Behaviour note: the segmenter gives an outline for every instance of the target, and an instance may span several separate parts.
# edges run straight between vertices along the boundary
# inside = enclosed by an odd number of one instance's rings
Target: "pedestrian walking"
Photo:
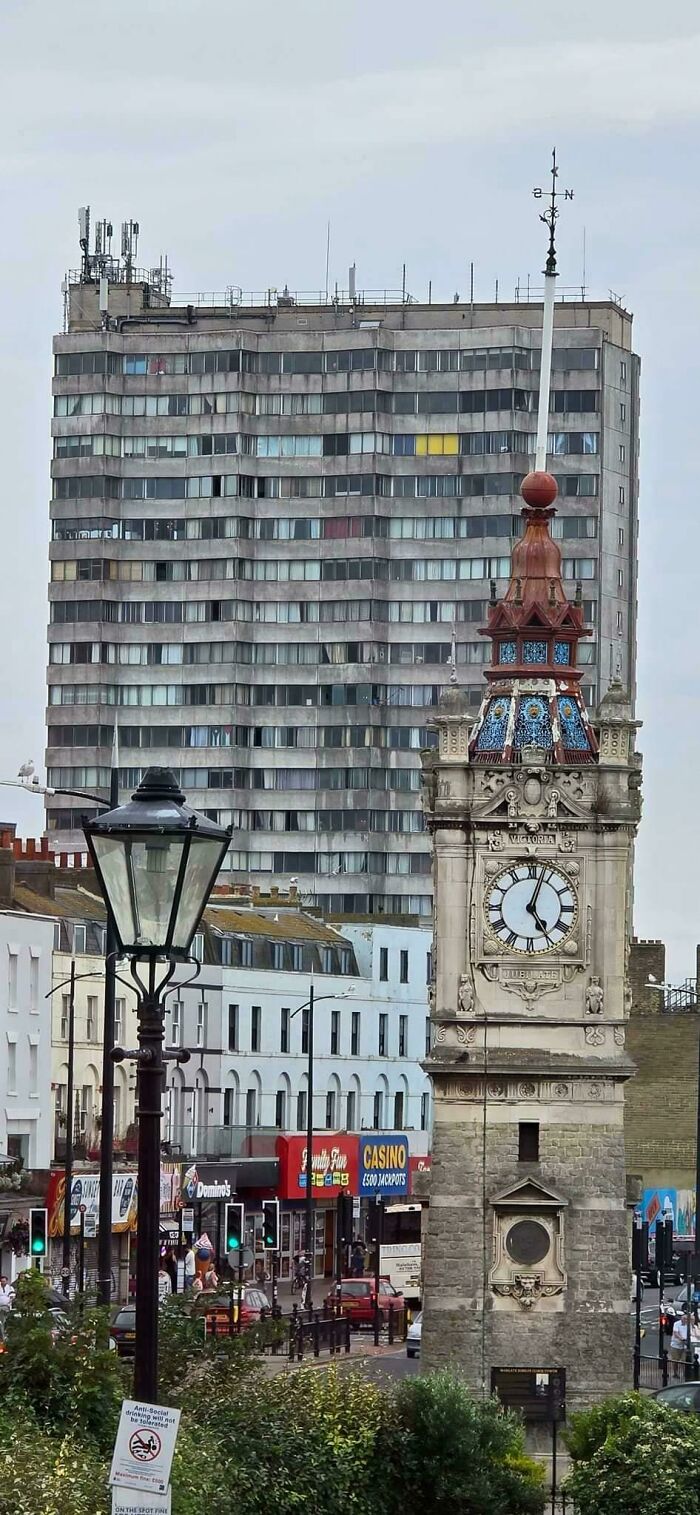
[[[681,1366],[686,1361],[688,1328],[688,1308],[684,1306],[681,1313],[677,1317],[673,1326],[669,1351],[669,1359],[673,1366],[673,1377],[676,1381],[682,1377]]]
[[[158,1276],[158,1296],[161,1303],[172,1294],[172,1284],[169,1273],[166,1268],[164,1260],[161,1260]]]
[[[196,1264],[195,1255],[193,1247],[190,1244],[185,1251],[184,1262],[184,1284],[185,1292],[191,1291],[194,1282],[196,1271]]]
[[[15,1296],[15,1292],[6,1275],[0,1275],[0,1311],[8,1311],[13,1307]]]
[[[350,1263],[350,1269],[352,1277],[362,1277],[364,1272],[364,1250],[360,1242],[357,1239],[353,1244]]]

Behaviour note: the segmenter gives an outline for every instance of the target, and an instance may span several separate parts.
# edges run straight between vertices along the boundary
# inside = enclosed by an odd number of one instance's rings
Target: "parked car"
[[[218,1331],[225,1332],[230,1325],[232,1313],[234,1323],[237,1322],[240,1307],[241,1327],[258,1323],[263,1315],[271,1316],[271,1303],[266,1293],[258,1287],[246,1284],[241,1290],[236,1286],[233,1292],[233,1313],[231,1307],[231,1294],[200,1295],[193,1305],[193,1314],[204,1317],[206,1333],[214,1335]]]
[[[344,1278],[329,1291],[325,1303],[328,1308],[340,1306],[343,1315],[349,1317],[352,1327],[373,1326],[375,1318],[375,1280],[369,1277],[364,1279]],[[400,1312],[404,1310],[404,1296],[386,1279],[382,1277],[379,1281],[378,1307],[380,1328],[388,1324],[389,1313],[392,1308],[397,1325]]]
[[[416,1314],[408,1329],[406,1344],[406,1352],[408,1358],[420,1358],[422,1326],[422,1310]]]
[[[135,1305],[128,1304],[121,1307],[117,1312],[110,1326],[110,1336],[115,1345],[118,1355],[125,1357],[133,1357],[135,1350]]]
[[[700,1413],[700,1381],[693,1380],[682,1383],[670,1385],[655,1392],[653,1396],[659,1404],[687,1413]]]

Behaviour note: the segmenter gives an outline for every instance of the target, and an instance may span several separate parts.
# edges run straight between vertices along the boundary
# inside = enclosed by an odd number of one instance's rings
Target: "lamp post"
[[[313,976],[311,977],[308,1000],[298,1007],[292,1014],[291,1019],[301,1012],[308,1010],[307,1031],[307,1127],[305,1177],[305,1237],[306,1251],[309,1261],[309,1280],[312,1284],[315,1252],[314,1239],[313,1159],[312,1147],[313,1143],[314,1060],[314,1014],[315,1004],[328,999],[341,999],[351,997],[346,993],[315,996]],[[309,1313],[311,1314],[313,1306],[310,1288],[309,1295]]]
[[[138,1050],[134,1055],[138,1065],[138,1201],[134,1395],[137,1400],[156,1402],[158,1391],[158,1284],[162,1097],[166,1057],[163,1050],[164,992],[179,962],[190,961],[190,947],[232,834],[188,806],[170,769],[150,768],[130,802],[85,823],[84,831],[120,955],[131,959],[131,971],[137,988]],[[143,977],[139,977],[138,964],[143,964]]]

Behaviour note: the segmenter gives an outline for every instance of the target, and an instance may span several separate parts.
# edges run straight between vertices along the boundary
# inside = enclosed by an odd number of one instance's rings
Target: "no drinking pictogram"
[[[132,1435],[129,1441],[129,1451],[134,1458],[141,1463],[153,1462],[159,1455],[161,1450],[161,1439],[153,1429],[139,1428]]]
[[[110,1482],[113,1486],[148,1491],[154,1496],[167,1495],[172,1462],[181,1410],[162,1406],[126,1400],[123,1402],[110,1473]]]

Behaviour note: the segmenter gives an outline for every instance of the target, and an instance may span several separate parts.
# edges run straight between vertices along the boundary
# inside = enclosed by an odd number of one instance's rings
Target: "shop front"
[[[115,1299],[124,1300],[129,1297],[133,1275],[138,1204],[137,1174],[135,1168],[112,1175],[112,1294]],[[84,1274],[86,1288],[96,1287],[97,1271],[97,1241],[99,1222],[100,1175],[96,1170],[73,1173],[71,1188],[70,1223],[72,1285],[77,1285],[78,1245],[82,1223],[84,1242]],[[65,1217],[65,1174],[63,1170],[54,1170],[50,1174],[46,1197],[49,1243],[48,1271],[55,1286],[60,1288]],[[179,1207],[180,1165],[168,1163],[161,1166],[161,1233],[166,1235],[175,1224]]]
[[[254,1261],[246,1271],[249,1276],[258,1271],[263,1259],[262,1232],[263,1222],[262,1201],[276,1196],[279,1179],[279,1165],[277,1157],[244,1157],[231,1164],[199,1162],[195,1161],[182,1170],[180,1189],[182,1232],[186,1239],[196,1241],[206,1234],[220,1268],[225,1264],[225,1207],[228,1202],[242,1203],[245,1211],[245,1246],[253,1255]]]
[[[359,1196],[358,1157],[359,1137],[348,1133],[314,1134],[312,1146],[313,1193],[314,1201],[314,1277],[332,1277],[334,1272],[337,1202],[339,1195]],[[294,1256],[306,1250],[305,1214],[307,1141],[304,1136],[280,1136],[277,1141],[279,1164],[279,1183],[277,1194],[281,1202],[280,1227],[280,1277],[284,1279],[292,1277]]]

